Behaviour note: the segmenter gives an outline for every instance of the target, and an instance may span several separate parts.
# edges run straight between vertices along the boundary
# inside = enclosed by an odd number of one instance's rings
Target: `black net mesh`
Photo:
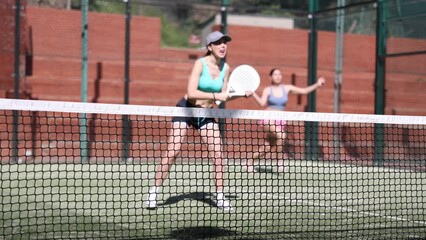
[[[191,109],[172,107],[149,107],[126,105],[92,104],[19,100],[3,100],[1,104],[0,124],[1,130],[1,237],[7,239],[95,238],[112,239],[321,239],[327,238],[410,239],[425,238],[426,221],[425,216],[426,121],[424,117],[384,116],[345,114]],[[318,123],[319,160],[306,160],[305,124],[310,119]],[[222,136],[217,134],[218,124],[207,124],[199,130],[171,123],[172,116],[192,117],[197,121],[212,118],[224,118],[226,123]],[[160,184],[154,182],[160,172],[169,173]],[[274,135],[266,129],[281,127]],[[123,119],[131,123],[123,125]]]

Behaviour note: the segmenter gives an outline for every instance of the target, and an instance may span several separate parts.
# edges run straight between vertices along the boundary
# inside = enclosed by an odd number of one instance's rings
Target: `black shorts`
[[[202,128],[209,123],[217,123],[215,119],[214,118],[196,117],[184,117],[180,116],[178,117],[174,117],[172,118],[172,122],[184,122],[196,129],[200,129]],[[188,102],[185,98],[183,98],[179,100],[179,102],[175,105],[178,107],[199,107]]]

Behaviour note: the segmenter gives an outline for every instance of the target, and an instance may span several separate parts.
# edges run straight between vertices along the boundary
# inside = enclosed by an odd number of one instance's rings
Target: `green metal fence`
[[[426,1],[410,0],[406,1],[394,0],[358,1],[338,0],[334,8],[320,8],[315,13],[316,22],[315,29],[318,33],[317,56],[316,70],[319,71],[334,68],[334,92],[328,97],[333,99],[333,112],[356,112],[357,110],[377,114],[426,115],[426,102],[421,100],[425,96],[422,90],[426,85],[426,72],[422,66],[426,66],[426,29],[424,25],[426,18]],[[383,165],[384,146],[380,144],[384,142],[385,135],[383,126],[376,125],[374,137],[374,158],[377,165]],[[335,126],[334,132],[335,136],[334,145],[342,144],[342,130],[341,126]],[[335,49],[322,49],[320,44],[325,41],[335,41]],[[358,109],[349,109],[348,105],[357,106]],[[414,145],[410,151],[417,151]],[[403,131],[409,132],[413,129],[404,129]],[[406,145],[410,144],[407,136]],[[364,139],[367,143],[370,139]],[[339,153],[335,153],[338,159]]]

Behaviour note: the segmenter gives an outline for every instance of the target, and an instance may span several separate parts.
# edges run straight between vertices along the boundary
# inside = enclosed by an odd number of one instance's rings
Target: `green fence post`
[[[385,112],[385,74],[386,46],[386,0],[379,0],[376,11],[377,15],[376,38],[376,57],[375,80],[375,114],[379,114],[383,115]],[[384,162],[384,128],[383,124],[375,124],[374,141],[374,166],[382,166]]]
[[[21,35],[20,18],[21,4],[20,0],[16,0],[15,7],[16,7],[15,12],[15,29],[14,64],[14,98],[19,100],[19,92],[20,70],[20,33]],[[13,110],[13,123],[12,146],[12,161],[19,162],[18,149],[18,134],[19,114],[17,110]]]
[[[344,35],[345,17],[345,9],[340,7],[345,7],[345,0],[338,0],[337,7],[342,8],[337,10],[336,23],[336,34],[335,57],[335,67],[334,90],[334,95],[333,108],[335,113],[340,113],[341,111],[342,80],[343,68],[344,39]],[[341,123],[333,123],[333,160],[340,160],[341,136]]]
[[[309,13],[308,17],[309,23],[309,31],[308,54],[308,85],[313,85],[316,81],[317,55],[317,23],[315,14],[318,10],[318,0],[309,0]],[[305,122],[305,158],[311,160],[317,160],[319,155],[318,138],[318,122]],[[316,93],[315,91],[307,96],[308,103],[306,111],[311,112],[316,112]]]
[[[130,0],[124,0],[126,7],[125,36],[125,63],[124,67],[125,67],[124,71],[125,75],[124,98],[124,104],[129,104],[129,98],[130,68],[130,64],[129,66],[130,58],[130,29],[131,13],[131,9]],[[129,153],[130,149],[129,149],[131,138],[131,126],[130,121],[128,115],[123,115],[122,118],[123,129],[122,134],[123,145],[122,146],[122,161],[127,162],[129,159]]]
[[[222,0],[221,9],[221,32],[224,34],[228,33],[227,32],[227,12],[228,0]]]
[[[222,0],[221,5],[221,29],[220,29],[223,34],[227,34],[227,12],[228,0]],[[222,139],[223,144],[226,144],[225,133],[225,129],[226,119],[220,118],[219,121],[219,129],[221,133]],[[225,102],[221,102],[218,107],[220,108],[218,109],[225,109]]]
[[[87,102],[87,89],[88,67],[88,4],[89,6],[88,0],[81,0],[82,22],[82,69],[81,76],[82,74],[81,85],[81,102]],[[88,153],[87,130],[87,118],[86,113],[80,113],[80,144],[81,162],[88,162]]]

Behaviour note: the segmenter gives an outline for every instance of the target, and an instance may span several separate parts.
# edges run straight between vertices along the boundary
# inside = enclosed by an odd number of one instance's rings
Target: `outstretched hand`
[[[320,87],[325,84],[325,78],[322,76],[318,78],[317,83],[319,87]]]

